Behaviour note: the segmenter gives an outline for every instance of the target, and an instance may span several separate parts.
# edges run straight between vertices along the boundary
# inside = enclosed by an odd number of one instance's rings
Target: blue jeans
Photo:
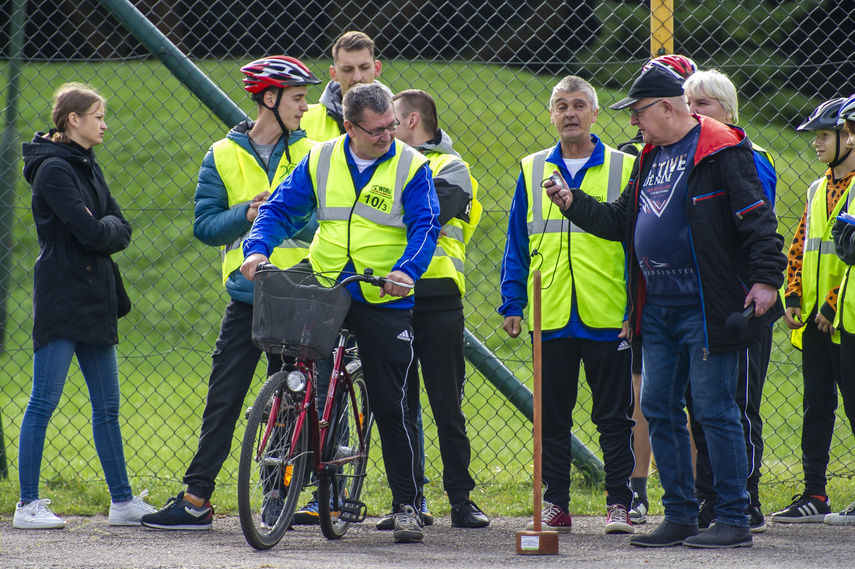
[[[127,473],[119,422],[120,397],[116,349],[114,345],[95,345],[59,338],[39,348],[34,354],[34,375],[32,392],[21,426],[19,448],[19,477],[22,503],[39,499],[39,478],[47,427],[50,419],[60,400],[73,355],[75,355],[88,386],[93,413],[92,417],[94,442],[105,476],[113,503],[131,500],[133,496]]]
[[[648,419],[652,451],[655,456],[663,490],[663,504],[666,520],[682,524],[697,524],[698,502],[695,496],[690,441],[685,410],[685,391],[690,381],[695,419],[701,424],[705,433],[712,464],[715,492],[718,496],[715,521],[747,528],[748,522],[745,511],[749,503],[746,489],[747,471],[747,458],[739,411],[735,398],[737,385],[738,351],[712,355],[706,354],[703,316],[701,307],[671,307],[646,303],[642,316],[643,376],[641,402],[643,414]]]

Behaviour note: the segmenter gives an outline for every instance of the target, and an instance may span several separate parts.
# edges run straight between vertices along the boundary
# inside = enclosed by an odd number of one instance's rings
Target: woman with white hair
[[[738,124],[738,100],[736,88],[727,76],[716,70],[711,69],[697,72],[688,77],[683,86],[690,109],[693,113],[709,117],[724,123],[734,125]],[[755,157],[755,164],[767,197],[774,204],[775,199],[775,189],[777,178],[772,157],[766,150],[752,143]]]
[[[750,504],[747,513],[751,532],[763,532],[766,528],[759,497],[760,468],[763,454],[762,421],[759,410],[762,399],[762,392],[772,347],[772,330],[769,326],[765,333],[753,344],[739,355],[739,384],[737,396],[737,403],[740,409],[748,455],[749,476],[747,482]],[[725,75],[715,70],[706,70],[694,73],[685,81],[683,88],[691,111],[696,114],[706,116],[727,124],[736,124],[738,120],[738,100],[735,86]],[[697,468],[695,486],[695,493],[701,504],[698,522],[701,528],[709,527],[715,516],[716,495],[713,489],[712,469],[702,428],[694,419],[689,405],[692,435],[697,449]],[[767,198],[774,206],[776,178],[773,159],[767,151],[753,144],[755,164]],[[687,401],[691,397],[687,391]]]

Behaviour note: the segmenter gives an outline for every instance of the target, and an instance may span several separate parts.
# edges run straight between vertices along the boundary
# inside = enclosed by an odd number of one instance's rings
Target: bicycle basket
[[[350,307],[351,297],[348,291],[339,283],[332,279],[304,271],[289,269],[290,270],[259,271],[255,278],[252,342],[260,349],[266,352],[311,359],[325,359],[332,351],[338,339],[340,329]]]

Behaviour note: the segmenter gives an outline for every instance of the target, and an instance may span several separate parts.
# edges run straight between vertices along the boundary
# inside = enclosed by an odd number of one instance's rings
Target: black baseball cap
[[[622,110],[645,98],[664,98],[684,95],[683,80],[667,70],[654,67],[638,76],[630,89],[627,97],[610,106],[611,110]]]

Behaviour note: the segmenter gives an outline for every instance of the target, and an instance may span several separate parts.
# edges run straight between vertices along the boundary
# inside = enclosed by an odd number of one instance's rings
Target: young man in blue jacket
[[[316,143],[307,139],[299,123],[306,109],[307,86],[321,83],[299,60],[284,56],[271,56],[243,66],[244,86],[258,106],[257,120],[242,122],[211,147],[203,160],[195,197],[194,235],[205,244],[221,248],[223,283],[230,297],[212,357],[213,362],[197,452],[183,477],[187,490],[170,499],[161,511],[143,516],[141,525],[161,529],[212,529],[213,511],[210,501],[217,476],[229,453],[236,423],[244,406],[244,400],[254,377],[261,352],[252,342],[252,314],[253,284],[238,271],[244,258],[241,246],[262,204]],[[317,223],[313,222],[291,240],[279,243],[271,259],[281,266],[292,266],[305,258]],[[281,358],[268,355],[268,374],[281,368]]]

